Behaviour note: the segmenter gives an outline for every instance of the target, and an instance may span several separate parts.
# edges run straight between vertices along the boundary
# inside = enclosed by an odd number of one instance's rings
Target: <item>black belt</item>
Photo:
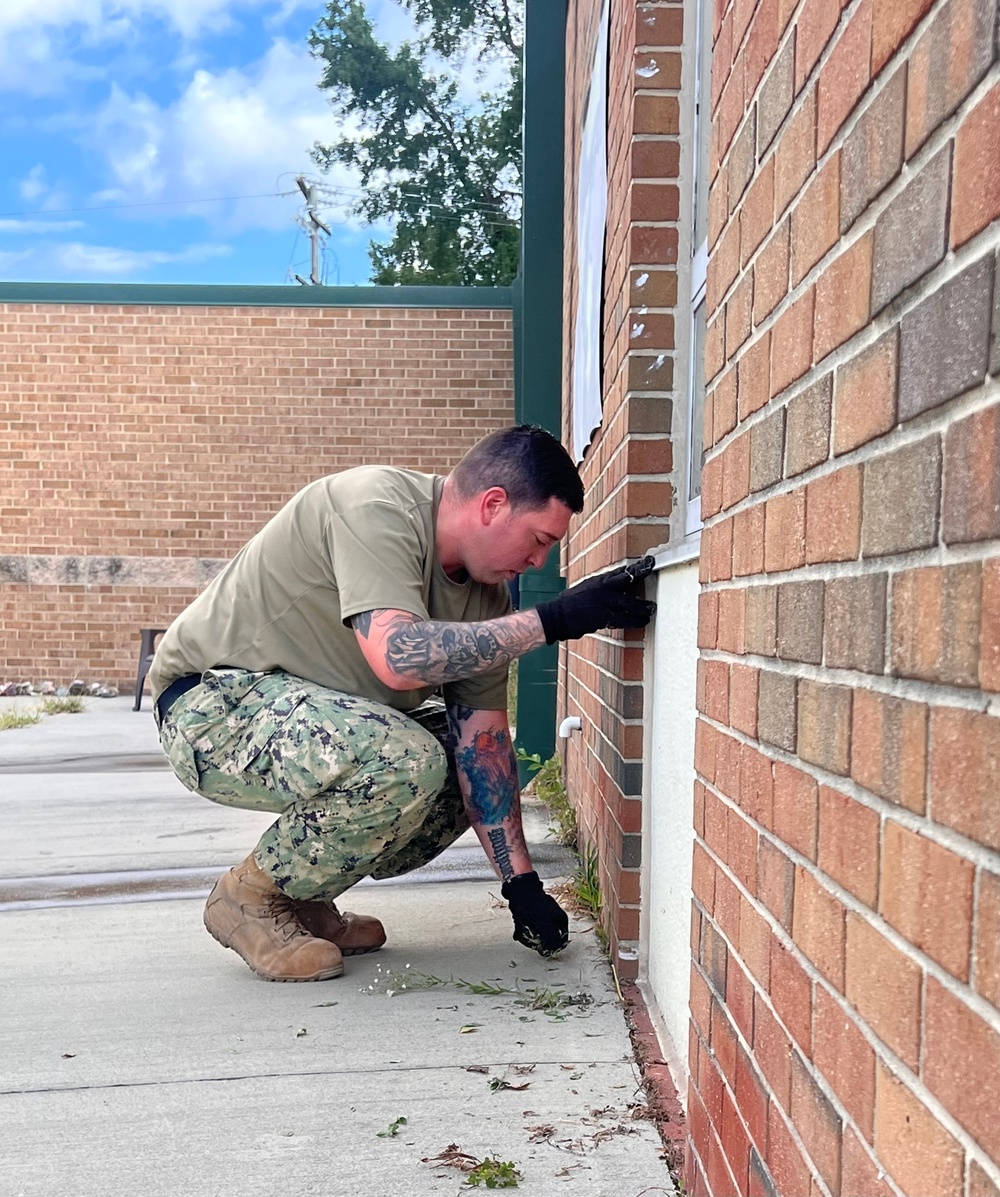
[[[183,675],[176,679],[161,693],[156,702],[157,724],[161,724],[171,706],[180,696],[201,683],[202,678],[201,674]]]

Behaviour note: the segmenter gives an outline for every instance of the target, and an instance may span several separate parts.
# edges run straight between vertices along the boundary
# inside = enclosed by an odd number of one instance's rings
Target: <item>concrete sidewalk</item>
[[[4,1014],[0,1076],[0,1193],[18,1195],[213,1197],[242,1191],[261,1197],[364,1197],[471,1192],[448,1150],[515,1163],[523,1193],[624,1197],[673,1191],[654,1125],[640,1117],[644,1098],[610,971],[588,925],[575,920],[570,946],[557,961],[546,961],[511,941],[511,921],[477,843],[462,840],[433,865],[397,883],[361,883],[344,904],[379,916],[390,938],[382,952],[348,959],[344,977],[320,984],[274,985],[257,980],[235,954],[219,947],[201,927],[202,897],[217,873],[245,855],[270,817],[222,808],[188,793],[162,764],[151,716],[121,699],[90,700],[84,714],[47,717],[39,725],[0,733],[0,1003]],[[567,853],[545,840],[545,814],[534,808],[525,825],[541,875],[554,879],[571,867]],[[30,701],[2,699],[0,711]]]

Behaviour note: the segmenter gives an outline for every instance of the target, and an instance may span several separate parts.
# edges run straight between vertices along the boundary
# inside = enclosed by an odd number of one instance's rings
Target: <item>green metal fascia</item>
[[[511,287],[462,287],[406,286],[310,287],[173,284],[0,282],[0,303],[116,305],[139,306],[268,307],[479,309],[511,309]]]
[[[525,27],[523,145],[523,203],[520,266],[523,300],[522,361],[516,400],[518,419],[548,428],[557,437],[561,436],[563,240],[563,159],[565,78],[566,0],[526,0]]]
[[[524,77],[523,164],[524,189],[521,243],[520,274],[514,289],[515,335],[515,409],[517,421],[539,425],[561,438],[563,237],[563,166],[566,12],[566,0],[526,0]],[[555,751],[556,693],[558,670],[558,645],[544,646],[520,659],[518,676],[517,743],[525,752],[546,759]],[[543,569],[525,574],[520,581],[520,605],[523,610],[551,598],[565,587],[554,552]],[[530,775],[522,761],[519,778],[524,785]]]

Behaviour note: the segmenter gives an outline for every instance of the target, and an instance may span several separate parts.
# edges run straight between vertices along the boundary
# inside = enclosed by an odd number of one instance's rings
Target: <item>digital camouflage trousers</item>
[[[278,818],[260,840],[254,853],[258,864],[284,893],[296,899],[335,898],[365,876],[381,879],[399,876],[432,860],[469,827],[448,743],[444,703],[431,701],[407,715],[377,703],[329,689],[286,673],[222,669],[205,672],[201,682],[172,703],[160,728],[160,741],[178,778],[189,789],[220,804],[277,813]]]

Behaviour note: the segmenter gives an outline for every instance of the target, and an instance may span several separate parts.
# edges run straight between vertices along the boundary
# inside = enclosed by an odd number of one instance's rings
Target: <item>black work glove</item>
[[[647,625],[655,609],[655,604],[640,597],[641,583],[654,568],[654,558],[648,555],[628,564],[584,581],[564,591],[554,599],[536,606],[548,644],[577,638],[602,628],[641,628]]]
[[[543,956],[550,956],[564,948],[568,942],[568,917],[555,900],[545,892],[537,872],[532,872],[515,876],[501,887],[502,896],[508,903],[514,922],[513,939],[537,951]]]

